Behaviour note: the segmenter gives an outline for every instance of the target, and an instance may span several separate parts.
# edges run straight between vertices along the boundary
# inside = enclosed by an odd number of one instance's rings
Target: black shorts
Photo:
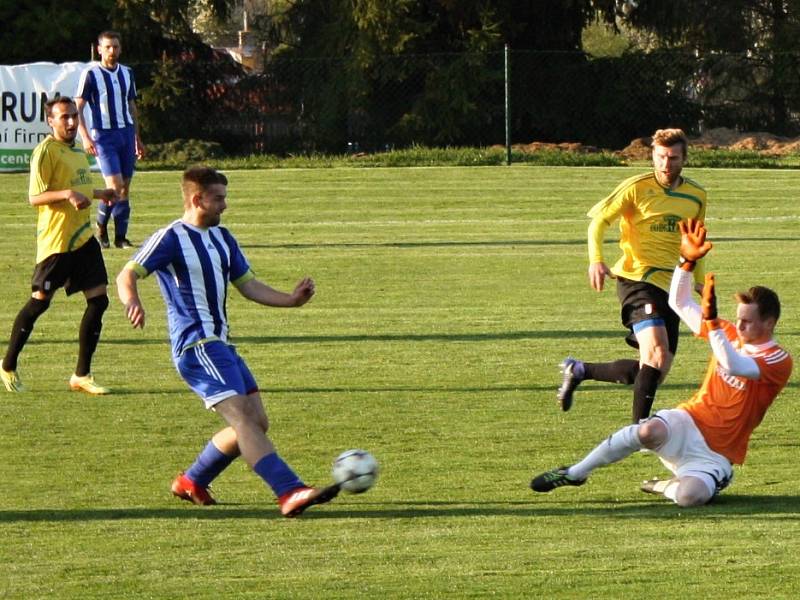
[[[35,266],[32,281],[32,292],[42,292],[50,296],[59,288],[63,287],[68,295],[81,291],[88,290],[98,286],[108,284],[108,277],[100,246],[93,236],[89,241],[75,251],[50,255]]]
[[[680,318],[668,304],[669,294],[653,284],[617,277],[617,292],[621,307],[621,320],[624,326],[631,330],[626,339],[626,343],[638,349],[638,345],[634,331],[636,325],[648,321],[659,319],[663,322],[667,332],[669,349],[672,354],[676,354],[678,343]]]

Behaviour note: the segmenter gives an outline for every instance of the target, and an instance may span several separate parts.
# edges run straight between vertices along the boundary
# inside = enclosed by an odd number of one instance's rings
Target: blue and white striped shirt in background
[[[129,108],[129,101],[137,98],[136,88],[133,73],[130,68],[120,64],[112,71],[105,68],[98,62],[94,62],[82,73],[78,86],[76,96],[85,100],[90,107],[91,119],[91,128],[104,130],[121,129],[134,124]]]
[[[228,283],[252,274],[248,262],[235,239],[228,230],[220,226],[201,229],[178,220],[153,234],[132,258],[134,268],[140,276],[155,272],[167,307],[167,313],[173,356],[179,357],[187,347],[210,338],[227,342],[228,328],[226,305]]]

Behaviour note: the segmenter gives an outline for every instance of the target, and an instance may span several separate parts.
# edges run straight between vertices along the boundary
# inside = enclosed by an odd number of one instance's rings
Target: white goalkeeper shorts
[[[659,410],[652,418],[658,418],[666,424],[668,431],[667,441],[659,448],[654,450],[664,465],[677,477],[691,476],[702,480],[708,488],[709,493],[713,496],[729,485],[733,477],[732,465],[726,457],[710,449],[689,413],[680,409]]]

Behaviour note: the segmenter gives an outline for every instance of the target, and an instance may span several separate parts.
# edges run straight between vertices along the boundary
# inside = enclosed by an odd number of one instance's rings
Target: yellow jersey
[[[36,196],[47,191],[67,189],[72,189],[92,198],[94,188],[88,160],[82,149],[59,141],[50,135],[37,145],[32,154],[30,166],[29,196]],[[87,242],[92,236],[90,206],[79,210],[66,200],[59,202],[37,206],[38,214],[36,237],[37,243],[36,264],[53,254],[74,251]]]
[[[604,262],[602,251],[603,235],[607,227],[619,219],[620,237],[619,244],[623,254],[610,270],[613,274],[627,279],[649,282],[668,292],[674,267],[679,261],[680,233],[677,223],[688,218],[705,221],[707,199],[705,189],[685,176],[676,190],[665,188],[658,183],[652,172],[626,179],[606,198],[592,207],[587,215],[593,219],[589,229],[589,263]],[[694,280],[699,283],[703,283],[703,268],[699,263],[694,271]]]

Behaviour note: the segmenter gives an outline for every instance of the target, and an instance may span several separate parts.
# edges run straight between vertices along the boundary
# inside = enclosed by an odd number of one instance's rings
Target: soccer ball
[[[378,476],[379,466],[373,455],[365,450],[357,449],[351,449],[342,453],[335,459],[332,470],[334,481],[344,490],[351,493],[364,493],[373,486]]]

